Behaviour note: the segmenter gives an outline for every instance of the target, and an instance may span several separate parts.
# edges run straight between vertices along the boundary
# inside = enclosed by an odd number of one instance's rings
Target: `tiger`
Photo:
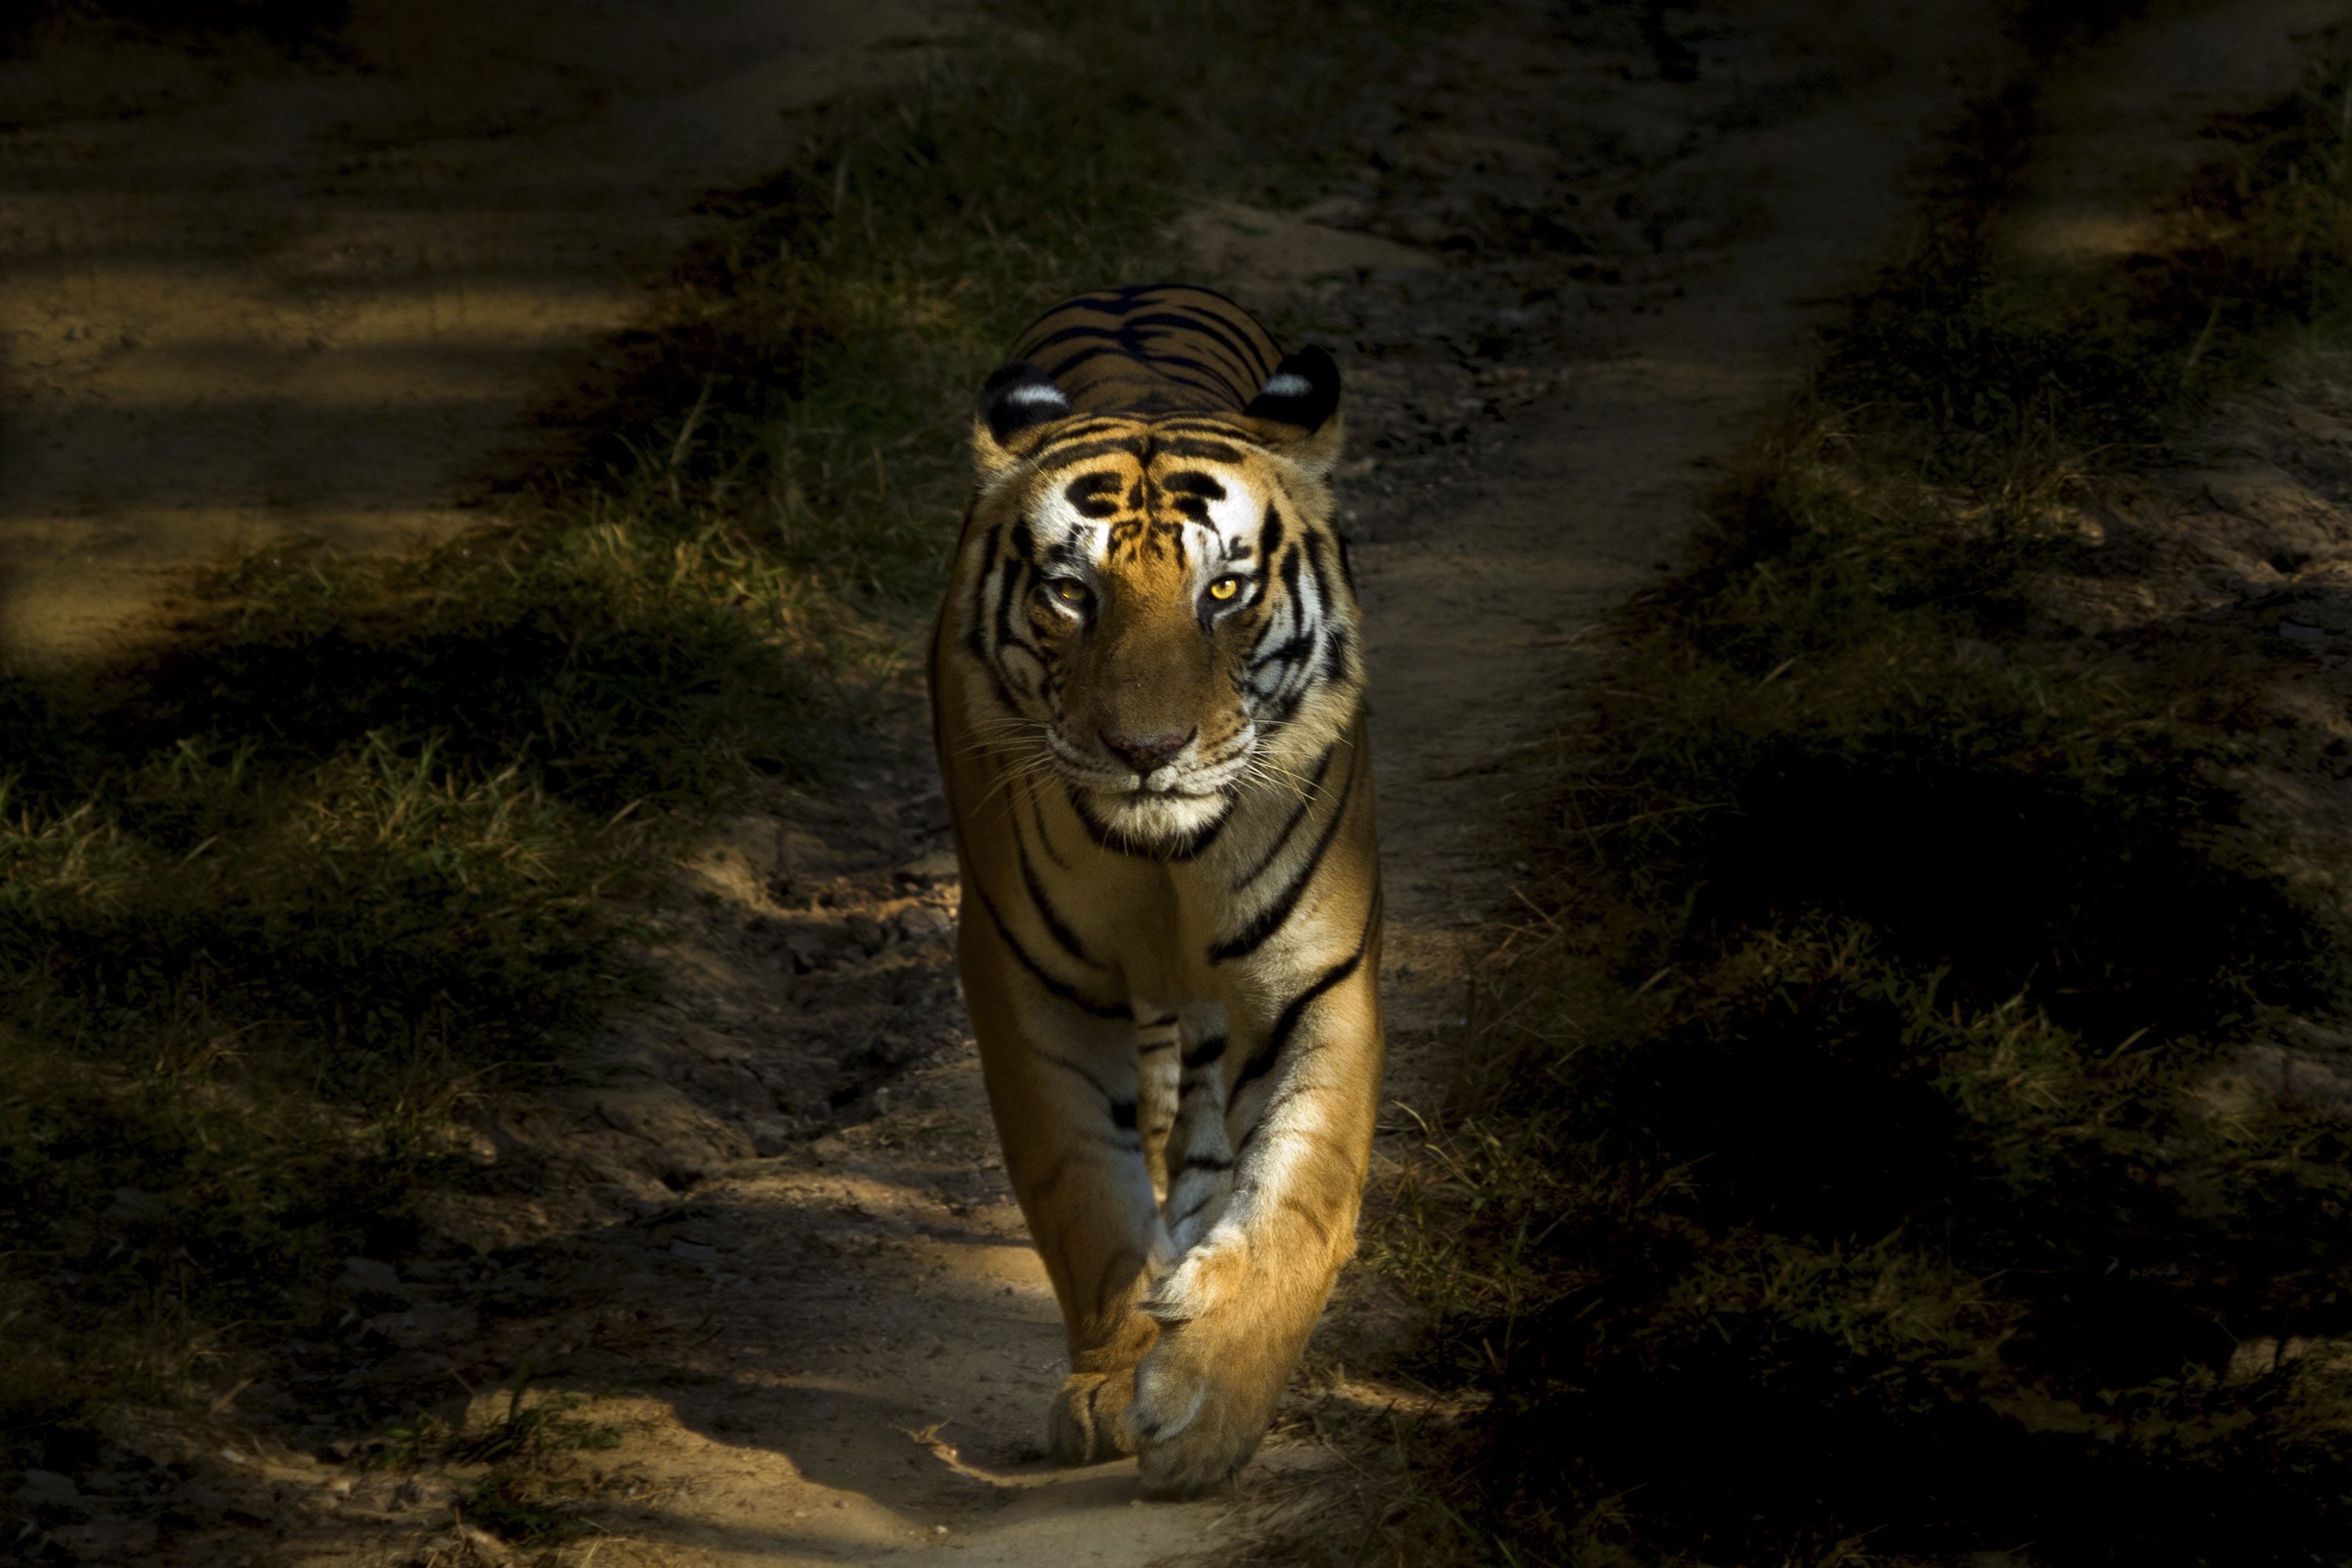
[[[1355,1240],[1385,1054],[1378,986],[1382,913],[1359,602],[1331,485],[1342,439],[1338,365],[1318,347],[1285,354],[1253,315],[1208,289],[1163,283],[1084,293],[1045,312],[982,384],[971,436],[975,474],[929,658],[935,735],[962,882],[957,960],[1005,1168],[1063,1314],[1070,1366],[1047,1411],[1048,1453],[1066,1466],[1134,1456],[1148,1495],[1194,1496],[1236,1475],[1259,1445]]]

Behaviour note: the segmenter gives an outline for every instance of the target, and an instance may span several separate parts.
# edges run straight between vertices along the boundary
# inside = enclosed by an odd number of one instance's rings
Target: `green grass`
[[[971,390],[1021,323],[1066,293],[1174,268],[1163,226],[1192,189],[1281,198],[1355,153],[1376,83],[1410,65],[1412,36],[1444,8],[1397,4],[1336,32],[1312,4],[1028,5],[913,85],[839,101],[806,120],[801,153],[759,187],[709,200],[703,237],[552,425],[594,433],[495,496],[488,523],[436,549],[383,560],[269,551],[213,574],[180,631],[100,667],[0,672],[0,1461],[68,1468],[122,1404],[174,1405],[299,1335],[332,1342],[331,1284],[344,1256],[395,1257],[415,1239],[410,1196],[467,1173],[451,1130],[469,1101],[562,1074],[568,1049],[646,983],[615,956],[639,900],[696,820],[782,785],[817,787],[856,748],[857,694],[905,678],[958,521]]]
[[[1404,1433],[1409,1476],[1381,1500],[1387,1542],[1409,1561],[1598,1564],[1958,1563],[2278,1563],[2340,1561],[2352,1521],[2352,1268],[2337,1240],[2352,1218],[2352,1152],[2342,1120],[2245,1080],[2245,1054],[2344,1007],[2345,912],[2251,825],[2225,779],[2261,688],[2063,638],[2037,617],[2032,595],[2082,560],[2064,502],[2104,472],[2165,460],[2165,441],[2291,342],[2341,339],[2352,294],[2352,217],[2342,61],[2275,112],[2217,127],[2217,163],[2187,195],[2163,253],[2067,272],[2006,253],[1999,226],[2032,150],[2032,101],[2014,95],[1979,115],[1932,203],[1930,233],[1828,336],[1814,385],[1719,499],[1688,570],[1631,610],[1596,715],[1560,738],[1570,784],[1547,830],[1548,918],[1496,978],[1454,1120],[1431,1140],[1369,1250],[1434,1317],[1406,1368],[1466,1412]]]

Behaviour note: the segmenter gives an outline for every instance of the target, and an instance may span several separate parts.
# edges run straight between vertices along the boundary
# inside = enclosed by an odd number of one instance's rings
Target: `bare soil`
[[[648,948],[663,994],[611,1029],[576,1076],[478,1130],[488,1175],[433,1215],[437,1245],[402,1273],[355,1261],[346,1328],[287,1389],[247,1388],[224,1402],[217,1432],[145,1435],[149,1459],[93,1480],[52,1548],[88,1563],[466,1563],[506,1555],[465,1513],[478,1467],[344,1463],[393,1407],[491,1423],[514,1382],[572,1394],[617,1443],[551,1458],[578,1532],[544,1548],[566,1564],[864,1563],[943,1550],[971,1563],[1136,1564],[1232,1544],[1314,1489],[1279,1485],[1181,1506],[1142,1505],[1129,1465],[1058,1474],[1040,1464],[1041,1415],[1062,1373],[1059,1323],[1002,1175],[951,973],[954,879],[915,690],[886,695],[855,787],[726,822],[680,870]],[[1363,164],[1297,211],[1204,205],[1185,237],[1245,298],[1340,349],[1353,402],[1348,500],[1370,627],[1390,921],[1393,1127],[1442,1095],[1475,958],[1511,903],[1508,824],[1538,798],[1545,737],[1591,671],[1599,622],[1673,559],[1710,477],[1801,374],[1808,329],[1900,237],[1910,161],[2001,54],[1978,5],[1918,0],[1593,16],[1500,5],[1433,57]],[[92,291],[161,233],[96,176],[43,195],[64,259],[7,283],[11,367],[61,355],[45,382],[11,368],[49,457],[0,481],[0,552],[23,573],[19,631],[62,637],[121,614],[173,565],[291,521],[366,544],[456,522],[457,483],[503,441],[540,353],[626,313],[628,265],[661,235],[609,215],[546,256],[525,226],[467,255],[468,300],[539,287],[593,308],[464,317],[526,325],[424,331],[457,306],[438,283],[337,321],[383,320],[380,361],[415,378],[386,419],[310,390],[298,350],[338,294],[320,285],[257,294],[240,247],[276,223],[328,245],[310,200],[339,152],[281,125],[240,142],[247,218],[166,267],[178,329],[119,328]],[[500,116],[475,152],[521,187],[562,164],[569,138],[639,148],[630,180],[572,169],[570,193],[717,168],[686,121],[614,120],[642,56],[630,46],[546,66],[573,111],[562,132]],[[1412,1310],[1353,1274],[1257,1475],[1284,1481],[1346,1462],[1316,1437],[1319,1412],[1391,1399],[1342,1364]],[[347,60],[275,60],[261,85],[191,87],[185,114],[231,114],[245,93],[310,104],[361,90]],[[138,421],[205,446],[204,408],[271,405],[176,485]],[[668,16],[686,58],[733,61],[756,7],[709,6]],[[367,220],[498,208],[445,171],[394,203],[379,184]],[[170,117],[99,122],[120,167],[158,167],[186,131]],[[71,292],[139,347],[75,349]],[[836,22],[840,47],[891,34],[877,5]],[[223,524],[152,527],[162,489]],[[0,167],[34,168],[35,123],[0,140]],[[112,450],[63,433],[135,411]],[[2294,7],[2237,7],[2234,25],[2273,36]],[[2323,661],[2344,629],[2313,613],[2321,637],[2279,633]],[[661,101],[682,116],[706,79],[679,70]],[[2299,461],[2338,463],[2335,427]],[[196,68],[160,55],[147,68],[173,81]],[[2251,103],[2285,84],[2234,82]]]
[[[0,650],[56,658],[100,644],[172,593],[189,567],[294,535],[362,552],[441,536],[467,525],[477,482],[520,437],[562,363],[637,314],[646,280],[682,247],[698,194],[761,178],[786,157],[789,109],[906,69],[938,26],[910,0],[708,0],[685,10],[635,0],[530,0],[513,5],[359,0],[346,23],[291,53],[256,32],[190,39],[89,21],[37,32],[0,69]]]

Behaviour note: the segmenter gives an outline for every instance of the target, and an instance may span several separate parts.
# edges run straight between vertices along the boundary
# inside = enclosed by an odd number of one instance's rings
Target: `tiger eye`
[[[1230,600],[1238,593],[1242,582],[1238,577],[1227,576],[1215,580],[1209,585],[1208,592],[1213,598],[1221,601]]]
[[[1066,602],[1076,603],[1082,601],[1087,595],[1084,585],[1073,579],[1063,579],[1055,584],[1055,593]]]

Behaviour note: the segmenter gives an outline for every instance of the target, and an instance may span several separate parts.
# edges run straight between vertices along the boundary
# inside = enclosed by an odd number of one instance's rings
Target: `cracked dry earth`
[[[298,1348],[286,1388],[249,1387],[224,1403],[222,1432],[163,1467],[128,1459],[49,1518],[59,1560],[352,1564],[535,1560],[614,1565],[870,1563],[940,1551],[969,1563],[1133,1564],[1229,1552],[1270,1509],[1312,1506],[1314,1472],[1346,1461],[1312,1435],[1326,1404],[1381,1406],[1392,1393],[1341,1370],[1412,1309],[1351,1270],[1277,1430],[1239,1493],[1178,1505],[1140,1504],[1129,1464],[1057,1473],[1041,1464],[1042,1414],[1063,1373],[1057,1315],[1003,1179],[952,976],[954,871],[914,687],[882,700],[855,785],[723,823],[678,874],[646,945],[660,994],[612,1028],[577,1077],[478,1130],[485,1177],[434,1215],[432,1247],[399,1268],[358,1259],[338,1285],[351,1310],[331,1336]],[[1407,1109],[1442,1095],[1474,954],[1510,900],[1507,823],[1540,785],[1538,744],[1589,670],[1594,625],[1672,559],[1716,459],[1734,452],[1793,383],[1818,312],[1896,242],[1907,209],[1906,174],[1925,140],[2009,61],[1973,5],[1909,2],[1675,11],[1501,5],[1431,54],[1360,168],[1298,211],[1209,205],[1183,227],[1203,275],[1338,350],[1349,386],[1352,451],[1342,495],[1367,599],[1390,921],[1391,1097]],[[466,1514],[480,1468],[347,1462],[402,1409],[493,1424],[519,1379],[541,1400],[576,1398],[551,1429],[579,1439],[549,1460],[568,1528],[516,1554]]]

